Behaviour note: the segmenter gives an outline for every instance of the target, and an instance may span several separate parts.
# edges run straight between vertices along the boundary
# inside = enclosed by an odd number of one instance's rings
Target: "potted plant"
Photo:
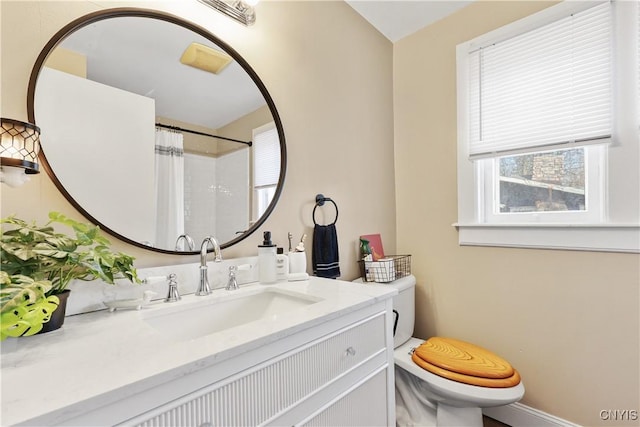
[[[67,286],[74,280],[92,281],[98,279],[113,285],[117,279],[126,279],[135,283],[140,283],[136,270],[133,265],[134,258],[121,252],[113,252],[110,248],[110,242],[101,233],[98,226],[78,222],[57,212],[50,212],[49,217],[50,221],[42,226],[11,216],[1,220],[0,263],[2,271],[10,277],[8,284],[2,284],[4,299],[6,289],[13,285],[13,291],[6,294],[17,298],[25,287],[32,291],[35,285],[43,292],[45,299],[54,295],[59,301],[59,306],[54,310],[50,322],[44,323],[43,332],[59,328],[64,321],[66,302],[69,292]],[[53,223],[61,224],[72,228],[74,235],[67,235],[54,230]],[[28,287],[29,282],[15,276],[27,277],[33,281]],[[46,300],[53,304],[54,300]]]

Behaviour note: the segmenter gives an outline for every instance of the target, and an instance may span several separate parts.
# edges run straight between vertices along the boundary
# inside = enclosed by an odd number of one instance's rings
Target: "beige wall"
[[[268,107],[266,105],[218,129],[218,134],[225,137],[249,141],[253,140],[253,130],[275,121]],[[240,149],[247,146],[238,143],[220,140],[219,145],[219,149],[221,153],[226,153]]]
[[[209,134],[246,141],[252,141],[252,130],[268,123],[273,122],[273,117],[267,105],[265,105],[228,124],[223,127],[216,129],[209,128],[160,116],[156,117],[157,122],[167,125],[180,127],[186,129]],[[218,157],[231,152],[246,148],[247,146],[243,144],[191,133],[183,132],[185,152],[210,156],[211,157]]]
[[[271,94],[282,120],[287,141],[288,165],[284,190],[277,207],[263,227],[243,242],[222,252],[226,258],[256,254],[264,230],[272,230],[276,244],[286,245],[289,230],[297,239],[304,233],[310,234],[307,240],[309,264],[311,255],[312,213],[316,193],[322,193],[334,199],[341,210],[337,225],[341,254],[342,279],[357,278],[356,241],[360,234],[381,232],[390,252],[395,250],[395,200],[394,195],[392,85],[392,44],[375,30],[344,2],[293,2],[263,1],[256,6],[257,22],[253,27],[246,28],[195,1],[145,2],[88,1],[54,2],[1,1],[2,28],[1,107],[3,116],[27,121],[27,89],[29,74],[39,52],[56,31],[75,18],[103,7],[135,6],[158,9],[181,16],[206,28],[233,47],[251,64]],[[2,217],[15,213],[27,219],[44,220],[50,210],[62,211],[76,218],[81,218],[55,187],[44,172],[20,189],[2,188]],[[138,267],[195,262],[199,257],[161,255],[139,249],[116,241],[117,247],[136,256]],[[319,209],[332,216],[334,212],[328,207]]]
[[[46,66],[61,71],[81,77],[86,78],[87,72],[87,64],[86,57],[71,50],[59,47],[53,51],[46,62]]]
[[[482,1],[394,44],[394,108],[398,252],[413,254],[413,272],[418,278],[416,335],[423,338],[436,334],[465,339],[487,347],[508,359],[523,375],[526,391],[523,403],[571,421],[585,425],[621,425],[625,423],[600,420],[599,414],[602,409],[640,409],[639,308],[640,263],[638,255],[473,247],[459,247],[456,229],[450,225],[457,220],[455,48],[457,44],[553,4],[549,2],[492,2]]]

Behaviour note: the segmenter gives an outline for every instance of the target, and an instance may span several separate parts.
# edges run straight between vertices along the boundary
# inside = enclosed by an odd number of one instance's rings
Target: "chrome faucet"
[[[221,262],[222,258],[219,245],[216,239],[211,236],[206,236],[201,244],[200,257],[201,264],[200,267],[200,280],[198,289],[196,295],[200,296],[209,295],[212,291],[209,284],[208,277],[208,269],[206,261],[207,251],[210,243],[213,247],[215,256],[214,258],[214,262]]]
[[[178,251],[180,250],[179,246],[180,242],[184,239],[187,245],[187,249],[191,251],[195,251],[195,243],[193,239],[187,234],[181,234],[177,239],[175,243],[175,250]]]

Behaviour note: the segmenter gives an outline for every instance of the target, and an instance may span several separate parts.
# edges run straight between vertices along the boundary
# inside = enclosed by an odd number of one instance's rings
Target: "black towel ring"
[[[315,216],[316,208],[319,206],[323,206],[326,201],[333,203],[334,206],[336,211],[336,215],[334,221],[330,224],[328,225],[333,225],[337,222],[338,216],[338,208],[336,203],[330,198],[328,198],[321,194],[317,194],[315,199],[316,203],[313,210],[313,221],[315,225],[318,225],[316,221]]]

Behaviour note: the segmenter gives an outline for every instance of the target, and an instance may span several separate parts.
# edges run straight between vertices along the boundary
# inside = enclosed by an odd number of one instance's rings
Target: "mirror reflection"
[[[165,15],[144,13],[140,16],[108,16],[76,27],[61,38],[47,54],[37,74],[30,111],[42,131],[41,141],[45,167],[66,197],[88,217],[116,236],[137,245],[161,251],[196,251],[204,237],[212,235],[225,247],[245,238],[263,221],[273,208],[280,190],[285,166],[285,153],[282,129],[271,99],[256,75],[238,54],[215,37],[188,23],[179,26],[174,16],[168,22]]]

